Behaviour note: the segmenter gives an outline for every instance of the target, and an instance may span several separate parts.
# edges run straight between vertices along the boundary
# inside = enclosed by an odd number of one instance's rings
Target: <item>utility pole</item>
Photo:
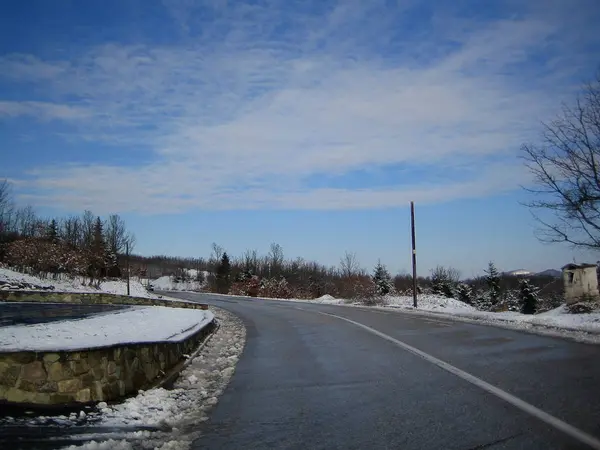
[[[127,241],[126,246],[126,260],[127,280],[127,296],[130,296],[130,267],[129,248],[129,244]]]
[[[414,203],[415,202],[411,201],[411,223],[412,245],[412,257],[413,279],[413,306],[417,309],[417,278],[416,255],[416,247],[415,226],[415,222]]]

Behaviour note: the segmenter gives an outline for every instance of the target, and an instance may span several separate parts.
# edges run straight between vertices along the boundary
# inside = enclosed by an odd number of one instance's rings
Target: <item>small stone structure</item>
[[[203,339],[214,328],[214,322],[193,335],[178,342],[167,342],[124,344],[101,348],[95,348],[72,351],[38,352],[31,351],[11,352],[0,352],[0,402],[38,407],[55,405],[66,406],[103,401],[111,401],[150,387],[156,384],[173,368],[186,359],[186,355],[193,353]]]
[[[597,266],[594,264],[567,264],[562,269],[566,303],[571,304],[584,300],[595,300],[600,298],[598,287]]]
[[[163,299],[154,299],[102,293],[67,293],[47,291],[0,291],[0,301],[11,302],[63,303],[82,304],[104,304],[127,305],[162,306],[195,309],[207,309],[208,305],[199,303],[180,301],[174,301]]]
[[[41,352],[30,351],[0,352],[0,406],[4,403],[30,407],[75,406],[94,402],[115,400],[159,384],[161,380],[176,372],[188,355],[194,352],[201,342],[215,327],[214,321],[197,332],[178,341],[147,343],[134,343],[85,349]],[[163,306],[207,310],[209,305],[188,302],[141,298],[99,293],[66,293],[41,291],[0,291],[0,301],[13,302],[144,305]]]

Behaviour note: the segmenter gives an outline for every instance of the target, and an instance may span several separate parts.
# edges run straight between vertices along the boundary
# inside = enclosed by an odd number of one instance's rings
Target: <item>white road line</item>
[[[549,425],[596,450],[600,450],[600,440],[593,436],[553,416],[509,393],[501,389],[490,384],[483,380],[460,369],[433,356],[392,337],[365,325],[338,315],[317,311],[318,313],[336,318],[351,323],[395,344],[400,347],[416,355],[482,389],[511,404],[521,410],[533,416]]]

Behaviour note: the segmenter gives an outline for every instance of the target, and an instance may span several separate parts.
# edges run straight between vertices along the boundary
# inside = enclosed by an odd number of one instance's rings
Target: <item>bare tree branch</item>
[[[580,247],[600,250],[600,170],[598,166],[600,157],[600,71],[594,81],[586,85],[573,107],[564,106],[561,115],[549,124],[543,124],[542,141],[538,144],[523,144],[522,149],[522,158],[534,178],[535,186],[525,189],[538,197],[525,204],[533,210],[540,210],[552,211],[554,217],[552,221],[540,219],[538,215],[533,214],[540,226],[537,234],[539,239],[546,242],[564,242]]]

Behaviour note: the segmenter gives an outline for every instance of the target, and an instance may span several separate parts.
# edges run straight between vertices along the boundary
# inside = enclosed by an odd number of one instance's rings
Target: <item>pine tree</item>
[[[485,271],[487,275],[486,280],[488,286],[489,298],[492,306],[496,305],[499,300],[501,295],[500,282],[500,278],[499,273],[495,266],[493,262],[490,262],[487,271]]]
[[[99,216],[94,223],[90,252],[90,267],[92,276],[99,279],[105,275],[107,264],[107,250],[104,238],[103,229],[103,224]]]
[[[459,300],[467,304],[471,304],[472,302],[472,290],[470,286],[464,283],[460,283],[457,287],[456,292],[458,299]]]
[[[54,243],[58,242],[58,227],[57,223],[55,219],[52,219],[50,223],[47,228],[46,234],[47,238],[50,242]]]
[[[226,252],[224,252],[221,258],[221,260],[216,270],[216,279],[217,289],[219,293],[227,293],[229,290],[231,282],[230,278],[231,272],[231,266],[229,258]]]
[[[534,286],[530,284],[528,280],[524,279],[519,282],[519,294],[521,306],[521,312],[524,314],[535,314],[537,308],[537,304],[538,300],[537,295],[538,289]]]
[[[372,277],[373,282],[375,283],[378,295],[382,296],[387,295],[393,291],[393,285],[391,277],[386,267],[379,261],[378,262],[374,270],[374,273]]]

